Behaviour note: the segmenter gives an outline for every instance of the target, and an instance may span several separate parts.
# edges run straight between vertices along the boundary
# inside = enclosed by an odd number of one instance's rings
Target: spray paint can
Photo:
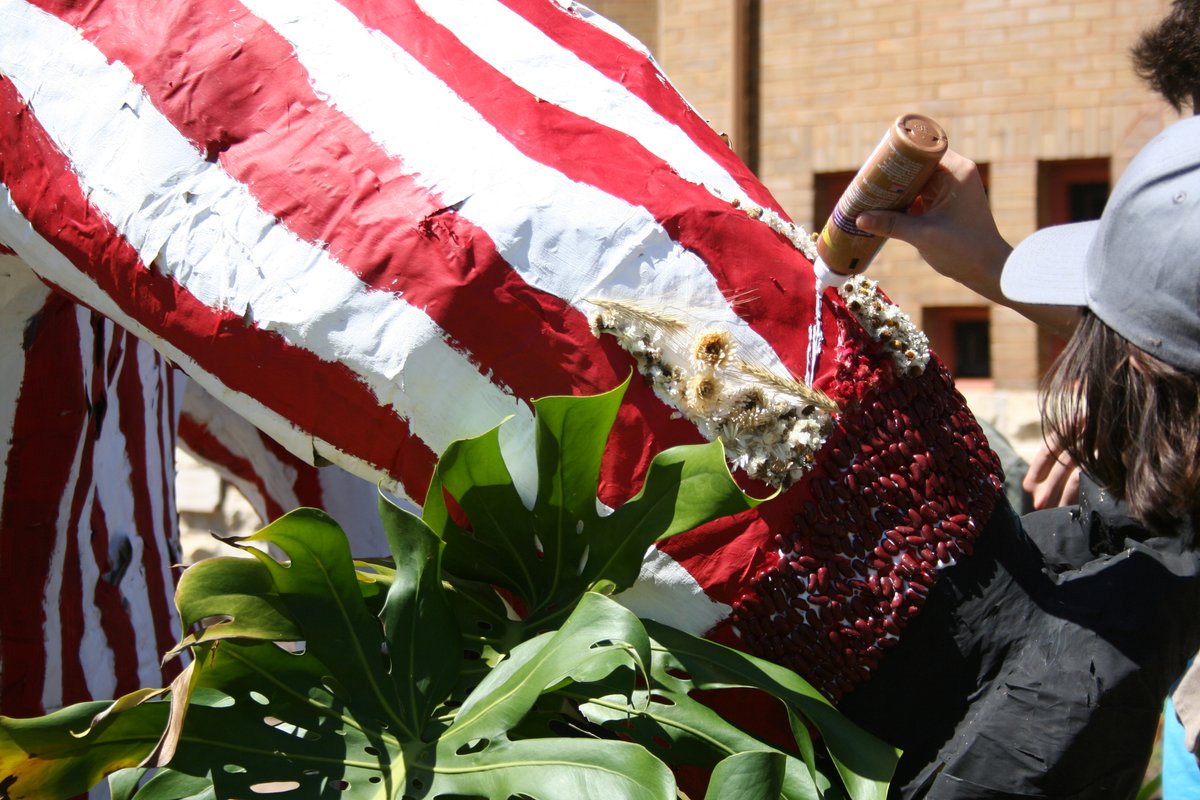
[[[934,171],[948,145],[946,133],[934,120],[920,114],[908,113],[898,117],[840,198],[817,240],[818,261],[832,272],[845,276],[861,273],[869,265],[885,240],[859,229],[855,222],[860,213],[871,210],[903,210],[910,205]]]

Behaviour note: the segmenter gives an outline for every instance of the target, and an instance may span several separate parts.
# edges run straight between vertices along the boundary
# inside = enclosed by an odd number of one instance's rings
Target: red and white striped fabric
[[[168,365],[151,347],[39,281],[29,267],[12,256],[0,256],[0,427],[5,445],[0,461],[0,609],[0,714],[28,717],[72,702],[110,696],[169,681],[178,670],[178,661],[160,665],[160,656],[180,635],[173,609],[174,568],[181,560],[174,495],[176,438],[240,489],[266,521],[299,506],[323,507],[345,527],[356,553],[375,556],[387,550],[376,508],[377,487],[334,467],[322,470],[300,462]]]
[[[940,365],[896,367],[896,313],[868,286],[849,300],[817,283],[800,237],[769,194],[670,85],[647,54],[612,26],[576,4],[546,0],[358,0],[99,2],[0,0],[0,238],[50,283],[142,337],[219,399],[308,463],[324,459],[419,499],[436,454],[452,440],[486,430],[508,416],[503,442],[524,491],[532,486],[530,397],[611,390],[636,366],[651,379],[632,384],[604,465],[601,499],[615,504],[632,494],[651,455],[670,445],[738,432],[703,415],[714,385],[682,373],[692,342],[716,330],[722,369],[729,351],[770,389],[732,388],[778,410],[777,387],[803,381],[839,403],[819,449],[790,438],[734,460],[751,471],[778,463],[794,487],[759,511],[673,539],[651,555],[629,603],[677,625],[739,643],[802,670],[834,696],[863,678],[919,606],[939,567],[965,552],[996,496],[995,460]],[[663,341],[626,323],[648,309]]]
[[[180,635],[172,604],[174,581],[170,568],[179,561],[174,502],[175,372],[149,347],[101,316],[48,289],[16,257],[0,256],[0,484],[3,488],[0,527],[0,714],[26,716],[96,697],[110,697],[173,678],[178,662],[160,666],[160,657]]]
[[[377,485],[354,476],[335,466],[320,468],[305,464],[230,409],[217,401],[194,382],[185,378],[178,425],[179,444],[199,461],[213,469],[245,497],[261,520],[269,522],[298,507],[320,508],[330,514],[344,530],[355,556],[384,556],[389,550],[377,508],[379,491]]]

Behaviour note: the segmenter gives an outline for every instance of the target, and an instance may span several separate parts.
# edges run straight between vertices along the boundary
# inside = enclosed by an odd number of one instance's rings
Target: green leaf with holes
[[[320,510],[297,509],[240,543],[247,557],[211,559],[184,572],[176,602],[189,633],[175,650],[189,652],[195,661],[168,691],[136,693],[117,702],[77,706],[37,720],[0,720],[0,797],[68,798],[107,776],[116,800],[167,800],[269,796],[284,800],[345,798],[527,797],[549,800],[594,796],[672,800],[678,794],[669,764],[713,768],[712,797],[753,787],[762,796],[839,798],[838,781],[819,772],[805,720],[815,722],[834,749],[867,743],[830,722],[836,714],[790,672],[755,670],[755,662],[638,618],[606,595],[633,583],[646,548],[659,539],[755,505],[733,483],[718,445],[673,449],[653,460],[639,494],[611,512],[598,507],[596,496],[601,459],[623,390],[592,398],[547,398],[537,402],[536,495],[527,507],[501,454],[499,430],[454,444],[438,464],[422,519],[382,499],[379,504],[392,559],[354,562],[342,529]],[[728,722],[690,696],[691,690],[745,685],[784,692],[798,745],[778,750]],[[834,752],[838,766],[854,759]]]
[[[6,800],[40,800],[44,798],[69,798],[86,791],[111,772],[136,766],[153,751],[166,727],[168,712],[167,703],[140,703],[141,697],[130,696],[116,701],[98,701],[76,704],[39,718],[17,719],[0,716],[0,796]]]
[[[761,502],[743,493],[731,478],[720,441],[670,449],[653,458],[639,494],[612,511],[599,506],[597,492],[605,447],[629,381],[608,393],[589,397],[548,397],[535,401],[537,485],[532,507],[526,507],[501,453],[499,428],[474,439],[453,443],[440,460],[424,505],[423,519],[446,542],[445,565],[455,577],[502,588],[524,612],[521,624],[535,631],[556,626],[588,588],[616,593],[634,584],[646,549],[657,541],[719,518],[750,510]]]

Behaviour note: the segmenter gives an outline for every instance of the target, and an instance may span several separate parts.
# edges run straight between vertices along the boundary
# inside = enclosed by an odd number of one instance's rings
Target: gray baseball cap
[[[1118,181],[1099,220],[1045,228],[1018,245],[1005,264],[1001,280],[1002,293],[1014,301],[1033,304],[1085,306],[1127,340],[1175,367],[1200,375],[1200,115],[1173,124],[1140,150]]]

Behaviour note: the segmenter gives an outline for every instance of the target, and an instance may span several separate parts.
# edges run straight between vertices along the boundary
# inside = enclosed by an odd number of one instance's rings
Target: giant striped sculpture
[[[435,455],[450,442],[509,420],[502,438],[519,486],[532,487],[530,398],[606,391],[637,371],[612,437],[602,475],[601,499],[615,503],[634,493],[650,456],[670,445],[720,437],[739,478],[780,496],[750,513],[674,538],[649,553],[640,582],[624,599],[640,612],[773,658],[797,669],[834,698],[866,679],[920,608],[939,570],[968,554],[999,493],[998,464],[921,332],[868,280],[827,287],[813,276],[808,237],[670,84],[638,43],[575,3],[543,0],[369,0],[98,2],[0,0],[0,239],[56,291],[112,320],[305,463],[333,463],[410,498],[421,499]],[[153,481],[130,491],[162,492]],[[22,469],[10,450],[9,476]],[[19,543],[2,552],[19,560]]]

